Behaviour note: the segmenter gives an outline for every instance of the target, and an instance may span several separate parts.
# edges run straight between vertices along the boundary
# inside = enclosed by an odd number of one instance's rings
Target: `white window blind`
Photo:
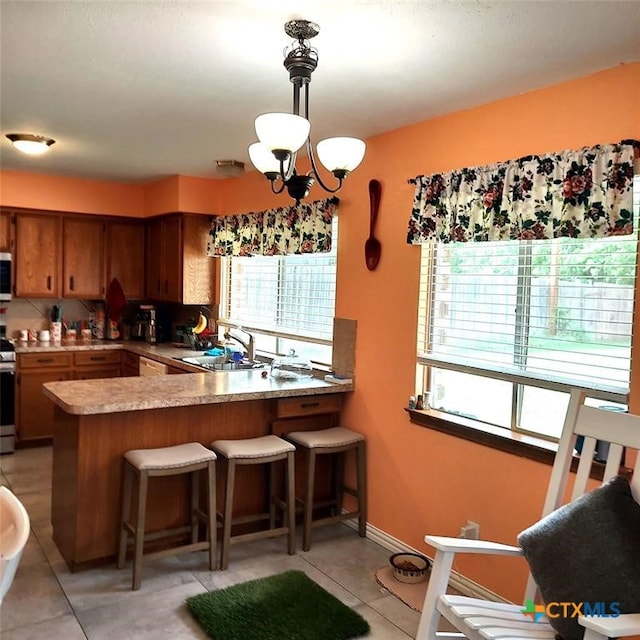
[[[629,384],[638,234],[638,202],[640,198],[640,178],[634,184],[635,233],[631,235],[597,239],[574,240],[569,238],[530,241],[423,245],[418,333],[418,362],[423,365],[516,383],[564,391],[573,386],[587,388],[593,397],[626,403]]]
[[[223,259],[221,314],[221,321],[238,325],[255,332],[267,335],[298,339],[312,343],[330,345],[332,340],[335,305],[337,253],[337,217],[334,216],[332,231],[332,251],[327,253],[274,256],[233,257]]]

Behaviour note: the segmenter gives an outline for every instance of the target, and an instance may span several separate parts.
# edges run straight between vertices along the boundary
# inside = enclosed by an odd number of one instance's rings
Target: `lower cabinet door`
[[[71,371],[47,371],[31,372],[22,370],[19,375],[18,381],[16,422],[17,426],[17,441],[24,441],[43,438],[52,437],[53,433],[54,403],[43,394],[42,385],[48,382],[70,380],[72,376]]]

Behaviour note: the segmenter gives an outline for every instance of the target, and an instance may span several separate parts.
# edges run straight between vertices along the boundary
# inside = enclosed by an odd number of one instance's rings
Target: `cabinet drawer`
[[[72,362],[72,355],[70,352],[60,353],[52,353],[42,352],[44,353],[22,354],[18,355],[18,365],[20,369],[31,368],[58,367],[70,367]]]
[[[309,415],[329,413],[336,413],[341,410],[342,398],[340,394],[332,394],[328,395],[318,395],[303,397],[278,399],[277,404],[277,418],[283,418],[305,416]]]
[[[120,351],[87,350],[89,351],[74,352],[74,364],[77,366],[99,365],[112,364],[120,364],[121,358]]]

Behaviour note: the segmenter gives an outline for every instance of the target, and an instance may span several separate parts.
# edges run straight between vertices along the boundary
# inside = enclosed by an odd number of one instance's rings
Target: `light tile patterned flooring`
[[[287,556],[285,538],[236,544],[232,547],[229,568],[226,572],[209,572],[205,552],[181,555],[143,563],[142,589],[134,593],[130,590],[131,566],[119,571],[112,565],[71,574],[52,540],[50,518],[51,490],[51,447],[20,450],[0,457],[0,483],[8,486],[22,501],[30,515],[32,532],[13,584],[0,609],[0,635],[3,640],[26,640],[45,638],[57,640],[148,639],[158,640],[207,639],[206,635],[192,619],[184,603],[188,596],[292,569],[299,569],[367,619],[371,627],[369,638],[376,640],[406,640],[415,636],[420,615],[376,584],[375,571],[386,564],[390,552],[371,541],[359,538],[353,530],[343,525],[315,529],[311,551],[302,553],[299,538],[297,555]]]

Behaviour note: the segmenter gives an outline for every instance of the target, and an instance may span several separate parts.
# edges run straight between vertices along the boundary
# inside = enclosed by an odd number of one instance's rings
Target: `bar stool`
[[[306,466],[305,495],[303,501],[303,551],[309,551],[311,544],[311,527],[323,526],[356,517],[360,520],[358,530],[361,537],[366,537],[367,508],[366,489],[366,440],[362,434],[343,427],[335,427],[320,430],[292,432],[283,437],[306,451]],[[344,455],[337,456],[334,474],[335,483],[334,490],[334,497],[331,501],[320,504],[314,503],[314,492],[316,459],[318,455],[342,454],[354,449],[356,453],[356,477],[357,485],[355,489],[344,485]],[[342,507],[344,492],[357,498],[357,510],[342,513]],[[335,506],[335,515],[313,519],[313,512],[319,507],[329,505]]]
[[[162,557],[175,554],[201,550],[209,550],[209,568],[213,571],[216,567],[216,503],[215,466],[216,454],[199,443],[188,443],[180,445],[153,449],[130,450],[124,454],[122,514],[117,568],[124,566],[129,534],[133,539],[134,555],[133,564],[132,590],[139,590],[141,582],[142,558]],[[191,478],[190,525],[145,535],[145,522],[148,480],[152,477],[170,476],[189,473]],[[179,546],[148,553],[144,553],[144,542],[184,533],[191,531],[191,542]],[[199,474],[200,470],[206,470],[208,491],[207,502],[207,513],[203,513],[199,507]],[[130,523],[133,481],[136,476],[138,482],[137,511],[135,523]],[[198,541],[198,523],[200,519],[207,524],[207,541]]]
[[[286,533],[288,537],[288,555],[295,555],[295,506],[294,483],[294,459],[295,447],[290,443],[274,435],[261,437],[235,440],[217,440],[211,444],[211,448],[227,463],[224,511],[221,516],[222,524],[222,534],[220,568],[224,571],[228,566],[230,544],[237,542],[277,536]],[[269,480],[269,512],[264,514],[250,515],[233,519],[233,504],[236,467],[244,465],[255,465],[267,463]],[[275,486],[275,476],[272,463],[286,460],[286,494],[284,500],[279,500],[276,495]],[[233,525],[241,524],[269,518],[269,529],[235,535],[231,536],[231,529]],[[285,511],[285,521],[281,527],[275,527],[276,505]]]

